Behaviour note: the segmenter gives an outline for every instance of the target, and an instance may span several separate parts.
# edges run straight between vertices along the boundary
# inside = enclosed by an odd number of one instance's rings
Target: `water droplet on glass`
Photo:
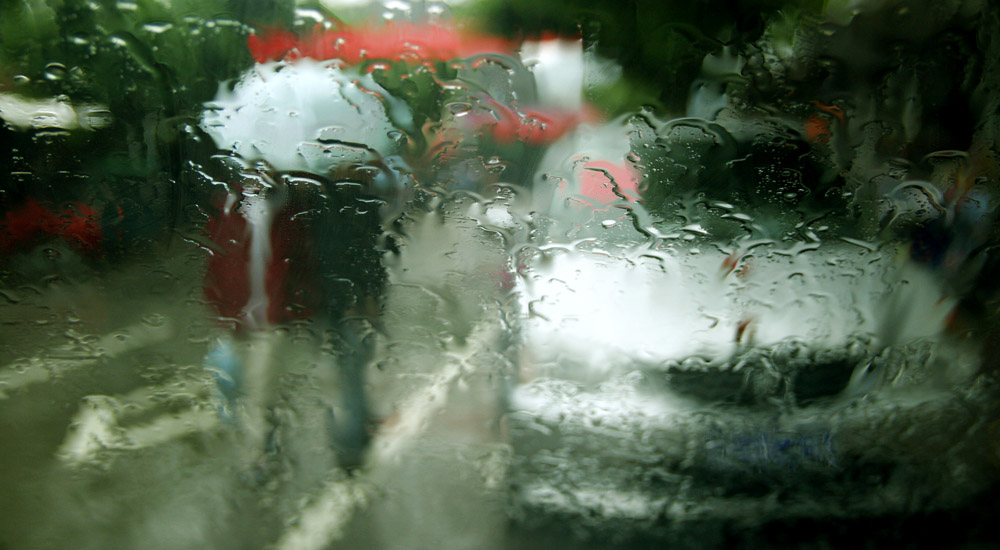
[[[88,110],[85,113],[82,120],[85,126],[95,130],[108,127],[114,121],[110,111],[102,109]]]
[[[65,76],[67,72],[66,66],[60,63],[53,62],[46,65],[43,73],[45,78],[51,81],[55,81],[62,80]]]
[[[453,102],[446,105],[449,111],[457,116],[463,116],[469,113],[472,108],[471,104],[464,102]]]
[[[173,24],[169,22],[149,22],[151,23],[146,23],[141,27],[148,32],[155,34],[159,34],[167,31],[173,28]]]
[[[145,325],[152,327],[161,327],[165,325],[167,318],[162,314],[154,313],[143,316],[142,321]]]
[[[387,132],[387,136],[390,140],[399,145],[405,144],[408,140],[407,136],[404,132],[397,130],[392,130]]]

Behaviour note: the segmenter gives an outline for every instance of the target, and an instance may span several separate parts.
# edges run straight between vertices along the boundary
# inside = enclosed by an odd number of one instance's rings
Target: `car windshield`
[[[0,548],[255,549],[924,547],[946,535],[949,548],[997,545],[1000,431],[996,349],[1000,319],[998,231],[1000,102],[1000,8],[985,0],[675,0],[578,3],[564,0],[27,0],[0,5],[0,463]]]

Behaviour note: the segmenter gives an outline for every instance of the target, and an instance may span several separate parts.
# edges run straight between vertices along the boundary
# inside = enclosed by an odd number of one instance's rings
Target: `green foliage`
[[[745,0],[598,0],[583,2],[571,0],[540,2],[536,0],[487,0],[483,6],[476,5],[476,15],[492,25],[494,30],[510,35],[536,35],[549,32],[572,36],[582,34],[586,44],[596,46],[598,54],[614,59],[623,65],[625,78],[639,93],[629,102],[620,95],[611,97],[616,109],[627,106],[633,108],[647,102],[648,90],[653,90],[659,103],[670,112],[682,111],[692,83],[699,74],[704,57],[725,44],[738,46],[757,40],[764,32],[767,22],[778,15],[818,13],[823,7],[823,0]]]
[[[439,121],[441,114],[441,107],[447,95],[441,82],[455,78],[456,71],[444,62],[439,62],[434,65],[433,69],[424,65],[402,62],[386,63],[378,60],[378,67],[372,71],[373,79],[395,97],[405,101],[411,110],[415,127],[420,128],[426,121]],[[362,72],[367,70],[362,66]]]
[[[190,139],[203,103],[215,96],[220,82],[235,78],[252,63],[245,44],[253,24],[275,24],[291,18],[292,2],[282,2],[269,11],[250,7],[248,3],[219,0],[174,0],[171,4],[154,0],[30,0],[0,4],[0,93],[15,93],[23,97],[64,99],[73,105],[100,104],[110,111],[111,126],[95,131],[52,131],[22,132],[0,127],[0,169],[22,176],[3,182],[1,208],[15,208],[27,195],[56,203],[81,200],[101,211],[110,235],[170,237],[171,232],[161,230],[178,219],[185,191],[177,179],[187,160],[196,156],[191,147],[203,147]]]
[[[3,8],[3,37],[0,43],[0,65],[5,82],[17,75],[26,76],[30,83],[15,90],[24,95],[42,97],[65,94],[76,100],[89,100],[108,104],[116,114],[131,116],[150,110],[161,110],[170,115],[178,113],[181,108],[208,99],[214,94],[218,82],[233,77],[250,62],[244,43],[251,28],[239,19],[220,1],[178,1],[170,9],[155,0],[139,0],[132,2],[65,0],[46,2],[36,1],[33,5],[15,4]],[[46,67],[57,67],[58,73],[47,71]]]

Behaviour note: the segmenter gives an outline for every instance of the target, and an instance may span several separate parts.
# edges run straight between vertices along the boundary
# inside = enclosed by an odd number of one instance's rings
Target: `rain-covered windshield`
[[[996,346],[1000,316],[998,234],[1000,99],[1000,10],[985,0],[510,1],[222,0],[23,0],[0,8],[0,549],[63,548],[403,549],[893,547],[986,547],[1000,542],[995,527],[1000,457]]]

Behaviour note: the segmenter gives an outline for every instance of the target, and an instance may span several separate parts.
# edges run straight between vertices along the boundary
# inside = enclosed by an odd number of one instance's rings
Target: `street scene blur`
[[[985,0],[646,0],[574,2],[566,0],[22,0],[0,8],[0,549],[210,549],[988,548],[1000,543],[994,520],[1000,511],[1000,183],[1000,8]]]

